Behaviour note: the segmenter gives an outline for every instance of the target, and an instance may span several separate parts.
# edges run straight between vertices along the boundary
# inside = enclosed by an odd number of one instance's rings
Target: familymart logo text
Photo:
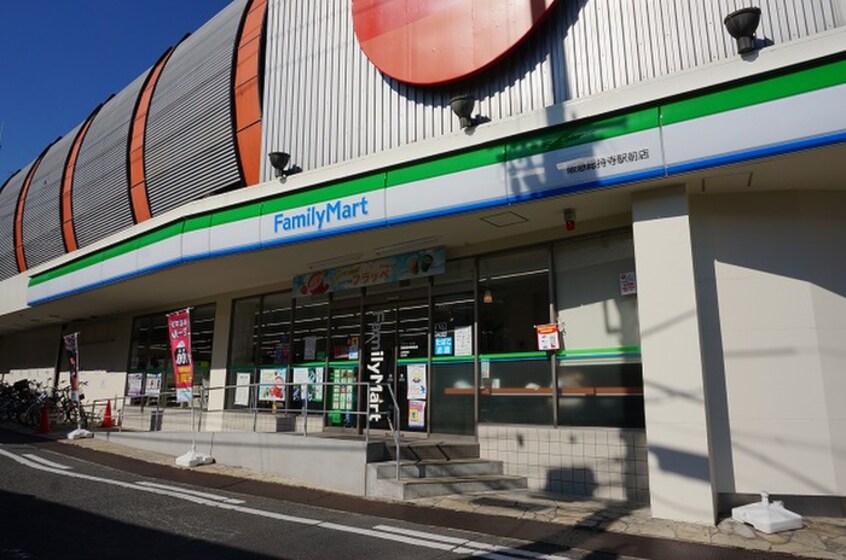
[[[315,229],[319,231],[325,226],[364,217],[369,215],[368,205],[369,201],[367,196],[362,196],[359,201],[345,202],[337,200],[300,209],[294,211],[280,212],[274,215],[274,233],[289,232],[305,229]]]

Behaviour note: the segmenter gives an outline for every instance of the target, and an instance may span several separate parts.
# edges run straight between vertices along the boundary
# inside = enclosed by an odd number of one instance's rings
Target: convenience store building
[[[236,0],[16,174],[0,190],[0,372],[11,378],[62,369],[58,343],[65,332],[81,331],[81,364],[107,397],[135,379],[170,371],[164,312],[191,306],[196,383],[211,387],[259,382],[263,372],[390,383],[396,392],[404,433],[477,440],[483,456],[504,461],[508,471],[528,477],[532,489],[649,503],[655,517],[713,523],[717,507],[761,490],[802,499],[818,511],[842,513],[846,489],[846,336],[846,181],[846,47],[842,0],[788,1],[786,10],[763,4],[756,51],[741,57],[723,26],[723,2],[618,5],[605,0],[541,2],[506,16],[508,44],[491,47],[483,39],[496,26],[463,3],[402,22],[410,38],[434,33],[446,44],[433,64],[375,14],[391,3]],[[473,122],[463,129],[449,101],[467,91],[477,99]],[[446,46],[467,27],[476,58],[456,60]],[[236,389],[211,393],[208,410],[236,410],[241,404]],[[266,155],[271,151],[291,154],[279,178]],[[543,349],[538,326],[551,326],[558,349]],[[343,415],[326,415],[327,430],[344,427]],[[385,58],[398,44],[411,52]]]

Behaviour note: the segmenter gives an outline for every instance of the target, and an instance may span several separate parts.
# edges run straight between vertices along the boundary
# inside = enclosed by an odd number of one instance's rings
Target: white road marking
[[[196,491],[188,491],[182,488],[146,482],[132,483],[69,471],[63,465],[48,466],[35,457],[20,456],[0,448],[0,456],[5,456],[23,465],[41,471],[63,476],[107,484],[135,491],[141,491],[183,500],[200,505],[288,522],[301,524],[428,548],[495,560],[512,560],[520,558],[572,560],[563,556],[547,555],[453,537],[380,525],[373,529],[369,529],[283,514],[239,505],[236,500]]]
[[[512,558],[515,556],[522,558],[529,558],[541,560],[573,560],[569,557],[542,553],[472,541],[464,539],[437,534],[396,527],[385,525],[377,525],[374,529],[393,533],[406,535],[459,545],[473,550],[474,556],[488,552],[495,554],[509,554],[508,558]]]
[[[144,481],[140,481],[136,484],[146,487],[163,489],[181,493],[202,498],[205,498],[231,504],[242,504],[246,501],[241,500],[193,490],[172,486],[165,485]]]
[[[23,454],[23,456],[28,458],[41,464],[54,468],[66,470],[71,469],[72,467],[53,462],[33,454]]]

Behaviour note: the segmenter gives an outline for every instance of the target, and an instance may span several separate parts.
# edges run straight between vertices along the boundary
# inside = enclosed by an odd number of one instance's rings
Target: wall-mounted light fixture
[[[761,10],[759,7],[748,7],[737,10],[724,18],[724,25],[732,37],[736,39],[739,54],[745,54],[754,51],[756,47],[755,32],[760,22]]]
[[[489,289],[485,289],[483,296],[483,303],[486,304],[492,304],[493,302],[493,295],[491,290]]]
[[[290,160],[290,154],[283,152],[272,152],[268,154],[271,166],[274,167],[275,177],[283,180],[288,176],[301,171],[300,167],[294,166],[288,167]]]
[[[475,97],[470,94],[461,94],[451,98],[450,103],[451,108],[455,115],[459,117],[461,129],[475,126],[478,124],[478,120],[472,117],[472,114],[475,103]]]

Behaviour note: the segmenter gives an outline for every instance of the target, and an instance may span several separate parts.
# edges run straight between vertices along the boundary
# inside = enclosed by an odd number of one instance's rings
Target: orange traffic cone
[[[109,400],[107,403],[104,414],[102,422],[102,428],[109,428],[113,426],[112,418],[111,405]]]
[[[41,414],[39,427],[37,432],[40,434],[45,434],[50,433],[50,421],[47,406],[42,404],[41,409]]]

